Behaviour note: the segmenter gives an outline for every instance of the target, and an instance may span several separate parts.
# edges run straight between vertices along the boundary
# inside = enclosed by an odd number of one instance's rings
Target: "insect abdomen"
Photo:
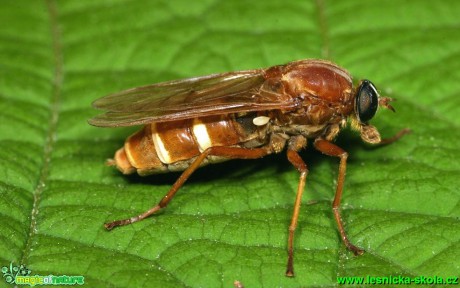
[[[180,171],[186,169],[193,160],[202,152],[208,148],[214,146],[233,146],[245,141],[248,139],[247,131],[241,128],[241,125],[230,116],[219,116],[205,117],[176,121],[148,124],[141,130],[127,138],[124,147],[118,150],[115,155],[113,163],[121,171],[125,174],[130,174],[136,172],[141,175],[145,175],[173,171]],[[205,164],[210,162],[214,162],[226,159],[219,159],[215,158],[205,160]]]

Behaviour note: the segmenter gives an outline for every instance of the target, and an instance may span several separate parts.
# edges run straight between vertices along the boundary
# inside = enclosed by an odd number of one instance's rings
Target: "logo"
[[[3,278],[8,284],[25,285],[33,286],[38,285],[84,285],[84,276],[50,275],[45,276],[41,275],[30,275],[31,271],[26,266],[21,264],[19,267],[15,265],[11,262],[9,266],[5,266],[0,269],[3,274]]]

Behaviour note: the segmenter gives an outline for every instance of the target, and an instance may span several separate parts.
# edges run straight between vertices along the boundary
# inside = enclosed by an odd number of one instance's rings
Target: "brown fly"
[[[361,81],[357,87],[353,87],[352,78],[346,70],[328,61],[309,59],[268,68],[225,73],[161,83],[131,89],[110,95],[95,101],[93,107],[108,111],[90,120],[91,125],[106,127],[145,125],[140,131],[128,137],[123,147],[117,151],[110,163],[126,174],[136,173],[143,175],[173,171],[184,171],[157,205],[137,216],[104,224],[109,231],[117,226],[127,225],[141,220],[166,207],[179,189],[196,169],[206,164],[232,159],[254,159],[286,150],[288,160],[300,173],[300,177],[291,222],[289,226],[287,276],[293,276],[293,241],[308,169],[298,152],[307,146],[307,139],[313,139],[313,146],[323,154],[340,158],[337,186],[332,208],[344,244],[357,256],[365,252],[351,243],[345,232],[339,209],[346,169],[348,153],[332,142],[342,128],[350,121],[351,127],[359,132],[363,141],[373,144],[393,142],[410,130],[404,129],[390,139],[382,140],[376,128],[369,124],[379,106],[395,111],[390,104],[392,98],[380,97],[374,85],[368,80]]]

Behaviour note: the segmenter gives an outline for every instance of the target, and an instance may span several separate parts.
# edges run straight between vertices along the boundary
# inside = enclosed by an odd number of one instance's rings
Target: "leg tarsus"
[[[288,277],[294,277],[293,262],[293,248],[288,248],[288,258],[287,269],[285,275]]]
[[[333,207],[334,216],[338,225],[339,229],[339,232],[341,236],[342,240],[347,248],[356,256],[362,255],[365,251],[351,243],[348,238],[343,227],[342,222],[341,216],[339,212],[338,207],[334,208]]]
[[[148,217],[149,216],[155,213],[161,209],[160,205],[156,205],[150,209],[140,215],[125,219],[121,220],[117,220],[109,223],[104,224],[104,227],[109,231],[116,227],[121,226],[128,225],[132,223],[137,222]]]

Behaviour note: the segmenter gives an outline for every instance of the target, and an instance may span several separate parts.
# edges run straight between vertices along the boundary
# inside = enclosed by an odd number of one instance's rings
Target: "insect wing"
[[[268,87],[262,69],[226,73],[166,82],[135,88],[112,94],[97,100],[92,104],[95,108],[108,111],[103,114],[90,119],[89,123],[96,126],[105,126],[109,127],[120,126],[128,126],[156,122],[162,122],[186,119],[203,116],[275,109],[289,109],[295,105],[291,98]]]

